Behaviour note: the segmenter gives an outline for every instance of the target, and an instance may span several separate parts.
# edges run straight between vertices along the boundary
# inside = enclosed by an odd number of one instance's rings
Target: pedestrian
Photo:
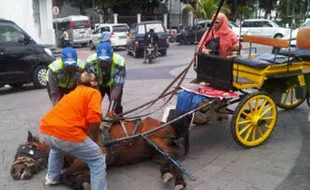
[[[70,44],[69,37],[69,33],[64,29],[62,29],[63,32],[61,36],[60,37],[60,38],[62,42],[62,46],[63,48],[72,46]]]
[[[49,97],[52,102],[53,106],[54,105],[66,94],[73,90],[76,86],[77,79],[79,78],[80,74],[84,71],[85,67],[85,63],[84,63],[78,59],[77,53],[75,49],[71,47],[68,47],[63,49],[61,55],[61,59],[57,60],[56,60],[50,64],[48,69],[47,76],[47,89]]]
[[[97,47],[96,53],[88,57],[86,64],[86,71],[96,74],[95,75],[98,80],[99,87],[102,97],[106,94],[108,95],[110,103],[109,106],[108,111],[106,115],[109,117],[115,114],[123,113],[122,100],[123,91],[123,87],[125,82],[126,74],[125,59],[118,54],[113,52],[112,46],[108,43],[100,43]]]
[[[91,178],[90,181],[92,190],[107,190],[106,173],[106,158],[98,144],[101,144],[100,132],[101,114],[101,108],[102,98],[100,93],[96,88],[96,79],[94,74],[83,72],[79,78],[77,87],[71,92],[60,100],[42,119],[40,125],[40,131],[43,136],[45,142],[49,145],[50,149],[48,161],[48,169],[46,177],[46,185],[54,185],[60,183],[60,174],[64,164],[64,154],[68,154],[75,157],[88,164]]]

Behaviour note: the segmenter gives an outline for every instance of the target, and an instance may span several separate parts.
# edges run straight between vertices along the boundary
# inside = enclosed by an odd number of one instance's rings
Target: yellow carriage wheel
[[[236,142],[240,145],[246,148],[250,148],[258,146],[265,142],[269,137],[274,129],[277,121],[278,112],[277,111],[277,107],[273,99],[266,93],[261,92],[257,92],[246,96],[242,100],[237,107],[234,115],[232,119],[232,134]]]
[[[306,97],[306,93],[307,91],[306,86],[303,86],[303,93],[302,98],[296,98],[295,95],[296,89],[296,85],[292,85],[287,89],[285,93],[283,93],[281,98],[281,102],[277,104],[280,108],[287,110],[293,109],[297,107],[303,103],[305,101]]]

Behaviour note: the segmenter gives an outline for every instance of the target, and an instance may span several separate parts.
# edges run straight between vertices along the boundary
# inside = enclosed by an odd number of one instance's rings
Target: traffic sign
[[[52,11],[54,16],[55,16],[59,15],[60,11],[60,8],[57,6],[53,6]]]

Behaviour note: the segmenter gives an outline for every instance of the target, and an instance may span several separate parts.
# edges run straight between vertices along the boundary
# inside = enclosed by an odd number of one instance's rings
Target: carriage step
[[[238,77],[234,76],[234,82],[244,85],[247,84],[254,84],[257,82],[252,81],[249,79],[245,77]]]

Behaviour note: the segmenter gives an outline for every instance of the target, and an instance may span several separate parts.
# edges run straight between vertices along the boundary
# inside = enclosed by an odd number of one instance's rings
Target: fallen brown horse
[[[112,154],[109,154],[109,151],[102,147],[102,151],[106,154],[107,162],[108,167],[115,165],[124,165],[136,163],[148,158],[152,158],[161,165],[161,176],[164,182],[166,183],[175,177],[175,190],[180,190],[186,187],[182,172],[173,164],[159,153],[142,138],[138,137],[131,140],[122,142],[112,146]],[[41,142],[28,131],[28,136],[27,143],[20,146],[15,156],[15,160],[11,168],[11,174],[14,179],[29,179],[36,173],[43,168],[47,166],[49,147],[43,142]],[[90,174],[87,165],[81,161],[70,156],[71,155],[65,155],[65,171],[61,176],[61,183],[74,189],[87,189],[90,182]],[[174,127],[168,126],[146,136],[163,151],[168,154],[173,158],[177,158],[179,146],[175,143],[176,137]],[[127,131],[127,135],[132,135],[136,129],[135,134],[142,133],[161,126],[163,123],[157,120],[150,118],[146,118],[136,127],[136,122],[132,121],[124,123],[126,130],[124,130],[121,124],[116,124],[111,127],[111,140],[125,137]]]

